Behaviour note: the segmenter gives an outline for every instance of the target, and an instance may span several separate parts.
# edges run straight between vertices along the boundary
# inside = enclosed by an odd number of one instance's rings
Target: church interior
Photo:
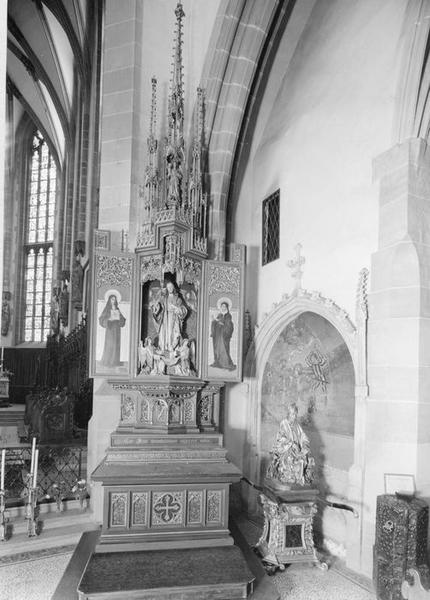
[[[1,4],[0,118],[1,206],[0,282],[2,297],[0,379],[0,579],[7,582],[5,599],[93,600],[97,598],[292,599],[423,600],[430,597],[427,547],[430,494],[430,204],[430,60],[430,0],[8,0]]]

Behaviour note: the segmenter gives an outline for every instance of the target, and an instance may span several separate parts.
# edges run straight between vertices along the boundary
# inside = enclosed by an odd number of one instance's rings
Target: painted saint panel
[[[92,376],[123,376],[129,374],[130,356],[131,299],[134,264],[134,257],[129,255],[96,254],[94,261],[94,292],[95,303],[93,309],[93,333],[91,359]]]
[[[212,380],[235,381],[241,380],[242,372],[243,305],[243,264],[213,261],[207,264],[206,278],[207,300],[204,319],[205,323],[204,336],[205,353],[203,370],[204,376]]]

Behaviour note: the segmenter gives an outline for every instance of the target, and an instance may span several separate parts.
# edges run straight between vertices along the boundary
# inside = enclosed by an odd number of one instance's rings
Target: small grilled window
[[[262,210],[262,265],[265,265],[279,258],[280,236],[280,225],[279,221],[280,213],[280,190],[277,190],[263,201]]]

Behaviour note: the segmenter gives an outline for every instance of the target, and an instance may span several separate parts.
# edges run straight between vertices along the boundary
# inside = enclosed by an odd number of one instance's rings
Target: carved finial
[[[165,154],[165,165],[166,195],[165,204],[166,208],[183,209],[184,148],[184,102],[183,79],[182,50],[182,20],[185,15],[180,1],[176,7],[175,14],[177,19],[172,74],[168,104],[168,133]]]
[[[302,245],[299,242],[295,247],[296,258],[287,261],[287,265],[292,271],[291,276],[296,279],[295,288],[292,294],[297,294],[302,288],[302,279],[303,271],[301,267],[305,264],[305,258],[301,254]]]
[[[368,292],[368,283],[369,271],[366,267],[360,270],[358,281],[356,299],[356,303],[357,319],[360,315],[366,319],[368,315],[368,302],[367,298]]]
[[[198,86],[197,91],[197,115],[196,132],[195,136],[198,141],[201,145],[202,142],[203,130],[203,100],[204,92],[202,88]]]
[[[250,312],[247,308],[245,311],[245,322],[244,329],[245,333],[244,348],[244,355],[245,357],[247,353],[252,342],[254,337],[254,333],[252,327],[251,316]]]
[[[169,126],[170,124],[169,138],[170,142],[178,140],[178,136],[183,134],[183,122],[184,118],[183,111],[184,94],[183,89],[183,75],[182,52],[183,39],[182,21],[185,14],[182,5],[179,1],[175,10],[176,20],[176,26],[172,76],[170,88],[169,105]]]
[[[147,141],[147,165],[145,171],[145,179],[144,186],[139,188],[139,197],[143,199],[143,206],[142,225],[140,235],[151,235],[152,232],[153,210],[158,207],[158,202],[159,176],[157,164],[157,158],[158,142],[156,138],[156,102],[157,80],[154,75],[151,79],[152,90],[151,99],[150,126]]]
[[[148,140],[148,150],[151,154],[155,153],[157,149],[156,130],[156,98],[157,84],[157,80],[154,75],[151,80],[152,88],[151,102],[150,125],[150,130]]]

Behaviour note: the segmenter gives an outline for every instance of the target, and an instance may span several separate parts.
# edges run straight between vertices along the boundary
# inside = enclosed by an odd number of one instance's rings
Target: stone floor
[[[32,560],[29,555],[22,556],[25,560],[11,563],[4,563],[0,568],[0,600],[50,600],[58,584],[71,557],[71,553],[57,549],[56,554],[48,556],[35,552]],[[324,572],[314,567],[305,565],[292,565],[283,572],[278,572],[271,578],[279,593],[282,600],[375,600],[375,595],[356,581],[351,580],[335,567]]]
[[[71,557],[71,553],[64,553],[39,558],[29,559],[0,566],[0,600],[50,600],[58,584]],[[40,554],[35,553],[36,557]]]
[[[304,564],[291,564],[283,571],[278,571],[270,578],[280,596],[280,600],[376,600],[376,596],[372,590],[372,583],[366,578],[360,576],[348,570],[339,562],[329,561],[331,565],[327,572],[312,565]],[[244,519],[239,519],[236,523],[240,532],[250,548],[255,545],[260,535],[260,528],[253,523]]]
[[[355,582],[348,579],[334,568],[329,569],[329,571],[324,572],[314,567],[305,565],[292,565],[283,572],[279,572],[273,576],[273,582],[280,594],[281,600],[376,600],[375,594],[362,587]]]

